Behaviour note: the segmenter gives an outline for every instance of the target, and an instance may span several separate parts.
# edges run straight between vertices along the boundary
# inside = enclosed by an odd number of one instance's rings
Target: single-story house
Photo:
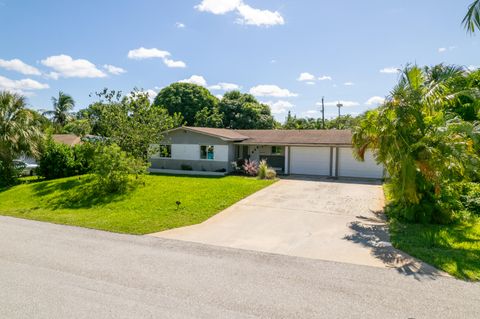
[[[376,163],[371,153],[367,152],[364,162],[357,161],[353,156],[352,147],[352,134],[350,130],[240,130],[183,126],[165,132],[161,145],[152,145],[152,149],[158,150],[150,157],[152,171],[158,172],[190,169],[194,171],[215,172],[229,172],[233,170],[232,162],[249,159],[257,161],[266,160],[268,164],[282,174],[316,175],[320,176],[339,177],[382,178],[384,174],[383,166]]]

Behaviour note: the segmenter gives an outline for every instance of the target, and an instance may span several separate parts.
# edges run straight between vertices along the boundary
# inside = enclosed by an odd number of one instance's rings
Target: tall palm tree
[[[38,153],[40,142],[43,136],[42,132],[38,128],[35,121],[34,115],[30,110],[26,109],[26,102],[23,96],[5,91],[0,91],[0,183],[7,184],[11,183],[15,178],[14,173],[13,160],[21,155],[30,155],[34,156]]]
[[[367,148],[372,150],[378,162],[383,163],[391,179],[392,193],[396,196],[395,201],[407,207],[421,203],[424,199],[441,195],[444,186],[453,181],[464,180],[475,176],[479,159],[474,147],[478,142],[480,135],[480,128],[477,122],[463,121],[459,116],[451,112],[449,108],[460,97],[467,93],[468,88],[450,85],[454,79],[466,76],[462,69],[454,66],[439,65],[429,68],[420,68],[416,66],[409,66],[403,71],[397,84],[384,104],[377,109],[368,112],[354,130],[353,141],[358,159],[363,159]]]
[[[473,33],[477,30],[480,29],[480,0],[475,0],[469,7],[467,13],[464,18],[462,22],[464,25],[468,32]]]
[[[70,111],[74,108],[75,102],[71,96],[60,91],[58,97],[52,97],[53,110],[51,111],[44,112],[44,115],[52,117],[52,121],[62,127],[66,124],[71,117]]]

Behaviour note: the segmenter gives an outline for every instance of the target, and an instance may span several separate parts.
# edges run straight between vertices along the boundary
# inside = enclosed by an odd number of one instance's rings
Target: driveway
[[[418,262],[409,256],[391,247],[387,229],[382,212],[384,198],[381,183],[354,181],[337,181],[313,179],[283,179],[278,182],[242,200],[201,224],[151,234],[152,236],[236,248],[318,259],[381,267],[397,267],[406,272],[415,271],[436,272],[433,268]]]

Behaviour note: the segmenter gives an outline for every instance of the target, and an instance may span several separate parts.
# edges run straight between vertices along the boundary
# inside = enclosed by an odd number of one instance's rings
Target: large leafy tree
[[[469,7],[466,15],[463,20],[464,27],[468,30],[467,31],[472,33],[479,29],[480,29],[480,0],[475,0]]]
[[[166,109],[170,115],[174,115],[176,113],[180,113],[184,118],[187,125],[193,126],[195,123],[195,117],[197,113],[206,109],[207,112],[213,112],[217,106],[218,102],[217,98],[211,94],[209,90],[199,85],[188,83],[179,83],[174,83],[166,87],[159,92],[154,101],[154,105],[162,107]]]
[[[354,130],[353,141],[358,158],[363,159],[367,149],[372,149],[378,162],[383,163],[390,177],[394,202],[400,206],[405,217],[411,220],[422,221],[448,222],[452,216],[454,201],[445,199],[453,196],[449,191],[448,185],[453,182],[478,178],[479,155],[478,151],[480,128],[477,121],[465,121],[456,110],[466,96],[478,100],[478,87],[468,87],[457,85],[469,76],[460,67],[439,65],[422,69],[416,66],[407,66],[402,74],[399,81],[384,104],[377,109],[367,112]]]
[[[75,105],[75,102],[71,96],[60,91],[58,97],[52,97],[53,110],[44,112],[44,115],[52,117],[52,122],[57,125],[61,127],[65,126],[65,125],[72,117],[70,112],[72,111]]]
[[[125,97],[112,91],[105,90],[97,95],[103,99],[95,104],[94,110],[100,110],[94,117],[96,124],[101,123],[102,136],[106,137],[111,141],[115,142],[119,146],[126,152],[136,157],[146,161],[148,158],[148,152],[150,144],[158,144],[162,138],[162,133],[167,130],[173,127],[182,125],[183,119],[177,112],[170,116],[166,110],[152,105],[149,99],[148,94],[142,91],[135,90]]]
[[[205,108],[196,113],[195,118],[194,126],[199,127],[205,127],[222,128],[223,126],[223,115],[219,113],[218,109],[214,108],[213,110],[209,110],[208,108]]]
[[[232,91],[225,94],[219,104],[219,111],[223,118],[223,123],[224,127],[234,129],[271,129],[276,126],[276,122],[271,114],[270,106],[258,102],[252,94],[245,94],[238,91]]]
[[[39,125],[35,113],[26,108],[26,102],[23,96],[5,91],[0,92],[0,184],[10,184],[14,182],[16,177],[13,160],[21,155],[28,155],[35,156],[38,154],[39,146],[43,136],[41,131],[38,127]]]

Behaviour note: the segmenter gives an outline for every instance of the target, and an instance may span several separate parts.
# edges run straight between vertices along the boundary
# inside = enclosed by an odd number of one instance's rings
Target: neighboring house
[[[82,143],[81,138],[73,134],[53,134],[52,137],[53,141],[67,145],[72,147],[78,144],[80,144]]]
[[[53,134],[52,137],[53,141],[67,145],[72,147],[78,144],[82,144],[81,138],[73,134]],[[38,164],[35,158],[28,156],[21,156],[16,160],[24,163],[28,165],[34,165],[38,166]]]
[[[266,160],[268,165],[276,169],[279,173],[339,177],[383,178],[384,173],[383,167],[375,162],[371,153],[367,152],[364,163],[357,161],[353,156],[351,139],[352,135],[351,130],[238,130],[196,127],[184,127],[170,130],[164,133],[163,143],[156,147],[158,151],[150,158],[152,171],[159,172],[163,170],[180,170],[188,167],[195,171],[224,172],[233,171],[232,162],[249,159],[257,161]]]

